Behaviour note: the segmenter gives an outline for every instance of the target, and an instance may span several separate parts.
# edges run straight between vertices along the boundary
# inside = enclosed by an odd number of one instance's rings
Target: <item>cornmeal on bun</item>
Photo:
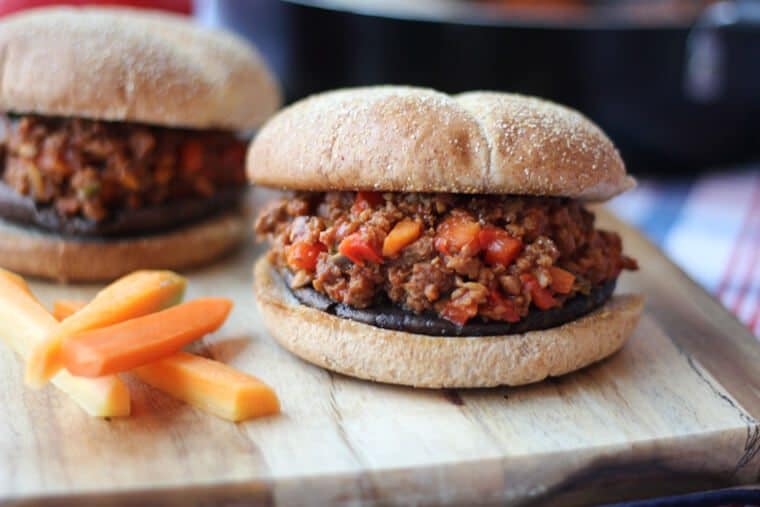
[[[475,92],[452,96],[426,89],[390,86],[341,90],[310,97],[283,110],[266,124],[248,150],[247,170],[251,182],[288,191],[260,212],[255,231],[270,240],[270,252],[256,264],[254,278],[258,306],[272,335],[285,347],[307,361],[341,373],[370,380],[423,387],[477,387],[524,384],[576,370],[616,352],[632,332],[643,307],[640,295],[612,295],[621,270],[638,268],[635,261],[624,254],[618,234],[597,229],[586,202],[607,200],[635,185],[612,143],[594,123],[573,110],[536,98],[496,92]]]
[[[238,136],[257,127],[279,107],[281,98],[276,80],[255,49],[231,34],[202,29],[180,16],[142,10],[107,8],[44,8],[9,16],[0,23],[0,266],[25,274],[72,281],[108,280],[139,268],[179,269],[204,264],[230,250],[244,238],[246,228],[239,207],[245,184],[245,140]]]

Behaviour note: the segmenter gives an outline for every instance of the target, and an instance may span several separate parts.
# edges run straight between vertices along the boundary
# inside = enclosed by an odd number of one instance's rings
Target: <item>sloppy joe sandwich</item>
[[[239,208],[245,185],[245,139],[239,136],[257,127],[278,108],[281,99],[277,82],[255,49],[231,34],[201,29],[182,17],[143,10],[96,8],[50,8],[33,10],[2,19],[0,27],[0,266],[30,275],[76,281],[110,279],[140,268],[179,269],[206,263],[228,251],[244,238],[246,227]]]
[[[596,228],[588,202],[607,199],[634,186],[615,147],[599,128],[579,113],[540,99],[503,93],[475,92],[452,96],[425,89],[401,87],[377,87],[341,90],[310,97],[283,110],[266,124],[250,147],[246,161],[251,182],[288,191],[261,211],[254,229],[271,242],[268,254],[257,262],[254,273],[257,302],[270,332],[283,346],[305,360],[340,373],[376,381],[425,387],[476,387],[525,384],[578,369],[616,352],[632,332],[643,306],[640,295],[612,295],[621,270],[637,270],[636,261],[625,255],[618,234]]]

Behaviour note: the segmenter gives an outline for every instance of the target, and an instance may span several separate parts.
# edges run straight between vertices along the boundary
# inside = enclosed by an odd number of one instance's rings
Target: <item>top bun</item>
[[[231,34],[199,28],[185,17],[143,10],[107,8],[45,8],[32,10],[4,18],[0,23],[0,111],[135,122],[177,127],[243,130],[257,127],[279,107],[281,101],[279,88],[272,74],[254,48]]]
[[[249,149],[247,161],[249,177],[256,184],[298,190],[368,190],[410,192],[436,192],[557,196],[591,200],[605,200],[634,186],[635,182],[626,172],[622,159],[609,138],[593,123],[578,112],[541,99],[497,92],[473,92],[452,96],[421,88],[383,86],[339,90],[309,97],[281,111],[264,126]]]

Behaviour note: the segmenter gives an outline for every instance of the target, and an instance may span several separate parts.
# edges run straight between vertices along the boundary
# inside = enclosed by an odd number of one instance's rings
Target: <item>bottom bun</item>
[[[266,259],[259,259],[254,270],[254,287],[258,305],[268,329],[278,342],[294,354],[314,364],[343,374],[373,381],[429,388],[467,388],[527,384],[574,371],[607,357],[619,349],[635,328],[643,308],[643,297],[639,295],[614,296],[600,308],[576,320],[554,328],[512,335],[477,337],[437,337],[384,329],[331,315],[299,303]]]
[[[226,253],[242,242],[246,235],[245,221],[241,213],[227,213],[162,234],[116,239],[82,239],[66,237],[21,227],[0,219],[0,266],[23,275],[52,279],[64,282],[90,282],[109,281],[139,269],[166,269],[179,270],[204,265]]]

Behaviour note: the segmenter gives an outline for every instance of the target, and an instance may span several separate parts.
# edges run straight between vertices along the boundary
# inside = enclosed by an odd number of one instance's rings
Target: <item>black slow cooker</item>
[[[760,1],[716,2],[678,16],[661,16],[653,0],[649,0],[652,12],[640,3],[635,10],[620,7],[627,2],[593,1],[588,9],[569,13],[495,9],[492,4],[449,0],[402,1],[198,0],[198,15],[207,23],[225,25],[251,38],[262,50],[283,81],[288,101],[337,87],[384,83],[424,85],[452,93],[475,89],[495,89],[543,96],[574,107],[589,115],[615,140],[632,171],[666,173],[693,171],[760,159]]]

